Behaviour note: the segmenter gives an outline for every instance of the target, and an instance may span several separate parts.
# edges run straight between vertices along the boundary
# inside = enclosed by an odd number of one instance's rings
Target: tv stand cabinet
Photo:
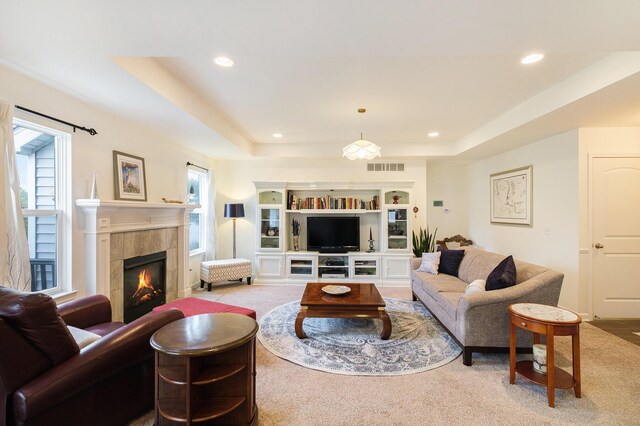
[[[325,281],[352,281],[363,282],[363,280],[376,282],[382,284],[381,280],[382,254],[374,252],[372,253],[360,252],[338,253],[300,252],[289,251],[285,254],[287,267],[285,273],[287,282],[305,284],[311,280],[320,282]]]
[[[257,203],[256,210],[256,284],[281,284],[304,285],[310,281],[343,282],[372,282],[379,286],[410,287],[411,232],[412,204],[411,190],[413,181],[377,183],[335,183],[255,182]],[[350,216],[360,216],[360,251],[345,253],[322,253],[306,250],[307,217],[321,215]],[[298,239],[300,251],[293,251],[293,229],[292,224],[295,219],[301,225]],[[374,240],[374,252],[367,252],[370,238]]]

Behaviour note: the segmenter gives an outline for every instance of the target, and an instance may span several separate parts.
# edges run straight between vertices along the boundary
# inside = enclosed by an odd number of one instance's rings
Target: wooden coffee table
[[[385,303],[374,284],[366,283],[308,283],[301,300],[301,308],[295,322],[295,331],[298,338],[303,339],[306,335],[303,330],[303,322],[305,318],[360,318],[381,319],[383,326],[380,339],[385,340],[389,339],[392,329],[391,320],[385,309]],[[328,285],[338,285],[350,287],[351,292],[340,295],[331,295],[322,291],[322,287]]]

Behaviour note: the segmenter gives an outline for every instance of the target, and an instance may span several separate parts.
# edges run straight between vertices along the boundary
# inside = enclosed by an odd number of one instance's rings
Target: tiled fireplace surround
[[[135,257],[166,251],[166,302],[176,300],[178,292],[178,278],[177,237],[178,227],[119,233],[112,234],[110,244],[110,298],[113,312],[122,315],[124,308],[123,298],[124,294],[124,260]],[[119,317],[116,321],[122,321]]]
[[[76,200],[76,204],[84,214],[79,221],[85,232],[85,258],[88,294],[105,294],[111,301],[114,320],[121,321],[123,316],[123,261],[128,258],[166,251],[166,298],[168,302],[189,294],[191,290],[188,279],[189,239],[189,213],[198,206],[178,204],[166,204],[120,201],[106,201],[90,199]]]

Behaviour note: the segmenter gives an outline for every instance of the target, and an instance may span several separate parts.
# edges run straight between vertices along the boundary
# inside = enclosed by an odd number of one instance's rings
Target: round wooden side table
[[[579,315],[568,310],[552,306],[530,303],[517,303],[509,306],[510,320],[510,384],[514,384],[516,372],[531,381],[547,388],[548,403],[550,407],[554,407],[555,388],[564,389],[574,388],[576,398],[581,398],[580,367],[579,326],[582,320]],[[533,362],[529,360],[520,361],[516,363],[516,326],[534,333],[534,344],[540,343],[540,334],[546,334],[547,366],[547,374],[539,373],[533,369]],[[555,366],[554,361],[554,336],[572,336],[572,347],[573,375]]]
[[[257,409],[255,395],[255,336],[258,330],[258,323],[251,318],[240,314],[218,313],[191,316],[168,324],[153,334],[149,342],[155,350],[155,425],[173,424],[177,422],[188,425],[201,422],[209,424],[257,424]]]

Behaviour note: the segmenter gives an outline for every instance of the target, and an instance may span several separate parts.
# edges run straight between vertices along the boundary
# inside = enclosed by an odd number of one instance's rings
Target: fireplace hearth
[[[144,315],[149,312],[155,307],[164,304],[166,300],[166,251],[125,259],[123,263],[124,269],[124,278],[123,282],[124,298],[124,322],[128,323]]]

